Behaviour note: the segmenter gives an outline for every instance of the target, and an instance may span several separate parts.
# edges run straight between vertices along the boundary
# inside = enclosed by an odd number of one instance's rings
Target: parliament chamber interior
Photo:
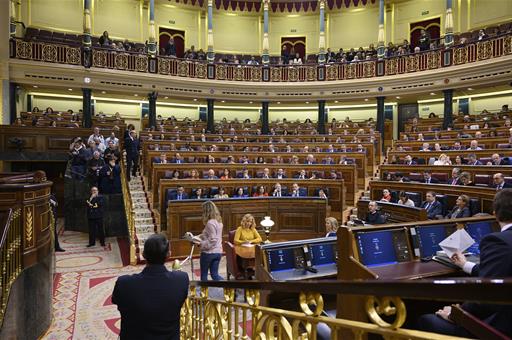
[[[177,339],[512,339],[512,106],[512,0],[2,0],[0,6],[0,339],[44,340]]]

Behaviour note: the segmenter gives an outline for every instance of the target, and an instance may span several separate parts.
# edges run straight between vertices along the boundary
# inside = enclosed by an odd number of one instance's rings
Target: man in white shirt
[[[276,183],[274,187],[274,192],[273,190],[272,196],[276,197],[280,197],[284,196],[283,191],[282,193],[282,188],[280,184],[281,183]]]
[[[94,138],[98,138],[103,145],[105,145],[105,141],[104,137],[100,134],[100,130],[99,127],[94,127],[93,132],[93,134],[89,136],[87,143],[88,144],[92,141],[94,141]]]
[[[112,141],[115,146],[118,146],[119,144],[119,139],[115,136],[115,132],[111,132],[111,135],[105,139],[105,145],[109,145],[109,142]],[[148,140],[153,140],[152,139],[152,135],[150,134],[151,135],[151,139],[148,136]]]
[[[466,150],[482,150],[482,148],[478,145],[478,141],[476,140],[472,140],[470,143],[470,147]]]

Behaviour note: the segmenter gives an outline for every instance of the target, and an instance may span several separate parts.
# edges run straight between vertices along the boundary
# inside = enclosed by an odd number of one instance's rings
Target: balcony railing
[[[53,43],[26,41],[19,39],[12,39],[10,49],[11,58],[63,64],[81,65],[85,67],[105,68],[125,71],[149,73],[179,77],[228,81],[263,82],[296,82],[329,81],[359,79],[396,75],[443,68],[501,57],[512,54],[512,34],[509,33],[484,40],[461,45],[382,59],[343,63],[292,65],[248,65],[217,63],[208,63],[201,61],[181,59],[162,56],[152,57],[146,54],[119,51],[95,47],[88,51],[80,47]]]

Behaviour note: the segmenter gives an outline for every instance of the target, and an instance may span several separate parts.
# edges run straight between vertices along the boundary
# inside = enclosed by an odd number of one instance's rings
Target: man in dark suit
[[[173,38],[171,37],[168,42],[168,43],[165,48],[165,55],[167,56],[171,56],[176,57],[176,46],[175,46]]]
[[[384,224],[386,223],[386,219],[378,210],[378,206],[376,201],[370,201],[368,205],[368,212],[366,216],[365,221],[366,223],[374,225],[375,224]]]
[[[512,185],[506,182],[505,181],[504,175],[501,173],[497,173],[493,175],[494,188],[495,186],[496,190],[496,191],[500,191],[500,190],[508,188],[512,188]]]
[[[489,234],[482,238],[479,245],[480,253],[480,263],[476,264],[466,260],[465,256],[459,252],[453,255],[452,261],[469,275],[485,278],[504,278],[512,276],[512,189],[506,189],[497,193],[494,200],[493,210],[502,231]],[[497,305],[474,303],[465,303],[461,305],[464,310],[477,317],[494,328],[512,338],[512,305]],[[447,306],[433,314],[423,315],[418,322],[422,330],[458,336],[471,337],[475,336],[453,322],[450,317],[451,311],[451,306]]]
[[[460,178],[461,172],[460,168],[453,168],[452,171],[452,175],[451,179],[448,180],[447,184],[452,185],[462,185],[462,182]]]
[[[417,162],[413,160],[411,155],[406,155],[405,157],[404,164],[407,165],[413,165],[417,164]]]
[[[423,176],[424,174],[422,181],[421,181],[422,183],[431,184],[435,184],[439,183],[439,180],[435,178],[432,177],[432,172],[429,170],[425,170]]]
[[[468,157],[467,165],[482,165],[482,164],[477,158],[476,154],[469,154]]]
[[[153,161],[155,163],[161,164],[165,164],[169,163],[169,162],[165,153],[163,153],[159,156],[161,157],[155,157]]]
[[[97,232],[99,237],[101,246],[105,246],[105,235],[103,227],[103,214],[104,202],[103,198],[99,193],[97,187],[91,187],[91,194],[90,198],[86,201],[87,205],[87,212],[89,232],[89,243],[87,247],[95,246]]]
[[[442,215],[442,204],[436,200],[436,197],[434,192],[430,191],[426,193],[426,198],[425,202],[422,203],[421,208],[425,209],[427,211],[427,215],[428,219],[435,219],[437,215]]]
[[[183,186],[179,185],[181,186],[178,186],[175,192],[171,192],[169,196],[169,200],[183,200],[188,199],[188,195],[185,191]]]
[[[138,166],[139,161],[140,143],[136,135],[136,130],[131,130],[128,136],[125,140],[125,146],[127,165],[127,177],[130,181],[130,174],[135,177]],[[131,168],[133,163],[133,169]]]
[[[184,162],[183,157],[178,153],[177,152],[171,161],[171,163],[179,164],[183,164]]]
[[[508,158],[504,158],[499,155],[499,154],[496,153],[491,156],[491,157],[493,165],[500,166],[506,165],[510,165],[510,161]]]
[[[274,177],[278,179],[284,179],[288,177],[285,174],[283,169],[281,168],[280,167],[277,171],[277,172]]]
[[[157,340],[180,340],[180,312],[183,304],[187,297],[189,284],[188,275],[181,271],[168,271],[164,265],[169,252],[169,242],[163,234],[154,234],[147,239],[144,245],[143,255],[147,262],[146,267],[138,274],[120,276],[117,280],[112,295],[112,303],[116,304],[121,315],[121,321],[120,340],[152,339]]]

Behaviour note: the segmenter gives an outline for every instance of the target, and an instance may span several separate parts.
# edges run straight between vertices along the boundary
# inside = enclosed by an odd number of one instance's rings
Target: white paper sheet
[[[465,229],[459,229],[450,235],[445,239],[438,244],[443,250],[450,259],[456,252],[463,252],[476,242],[472,238],[466,231]]]

